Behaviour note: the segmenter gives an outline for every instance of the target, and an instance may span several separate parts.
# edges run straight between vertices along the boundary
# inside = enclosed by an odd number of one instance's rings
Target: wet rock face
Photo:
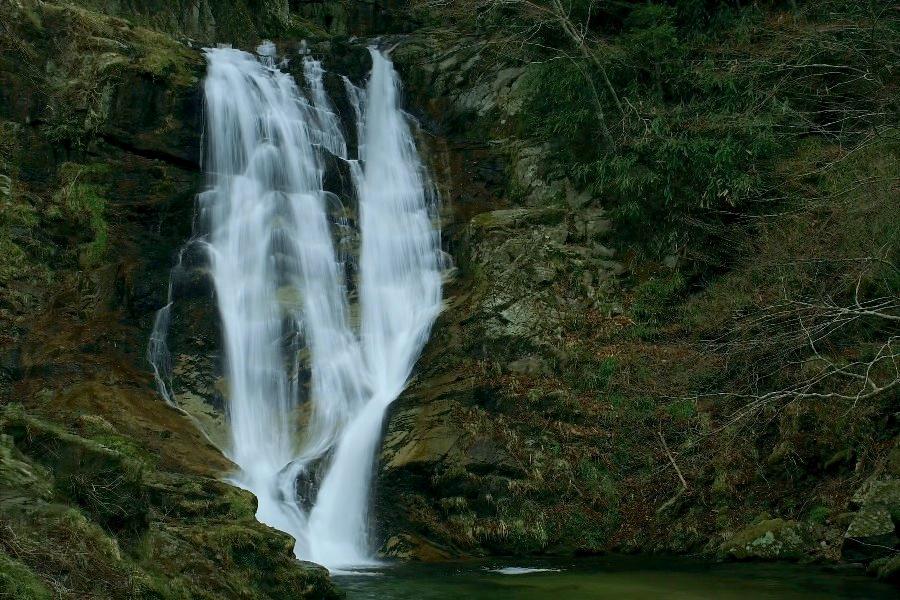
[[[165,303],[166,283],[176,250],[189,233],[195,195],[201,183],[199,174],[202,58],[198,52],[156,32],[136,28],[126,22],[65,5],[24,2],[20,6],[4,4],[4,21],[17,24],[5,34],[18,50],[4,55],[0,76],[19,104],[0,103],[0,117],[15,135],[10,137],[1,168],[10,174],[13,203],[30,218],[10,238],[21,261],[15,287],[28,291],[22,305],[5,316],[22,326],[19,332],[45,338],[50,332],[30,316],[55,295],[59,299],[47,315],[61,333],[87,318],[112,320],[118,313],[121,325],[148,331],[155,311]],[[81,356],[52,356],[35,341],[18,354],[26,360],[21,377],[85,370]],[[83,346],[83,350],[100,355],[116,347],[140,357],[134,365],[142,367],[146,332],[118,340],[97,331],[100,342]]]
[[[416,25],[407,11],[409,0],[289,0],[290,11],[316,24],[327,32],[334,35],[374,36],[389,33],[411,32]]]
[[[109,119],[104,125],[101,136],[111,144],[138,155],[167,162],[185,170],[193,171],[199,169],[200,141],[201,95],[199,87],[203,66],[197,63],[185,86],[163,87],[151,74],[132,74],[116,88],[110,100]]]
[[[20,346],[26,332],[50,334],[33,315],[46,314],[58,334],[87,318],[103,318],[120,310],[128,326],[142,325],[164,301],[166,275],[174,250],[188,234],[194,195],[199,185],[200,96],[198,86],[203,66],[200,54],[158,33],[133,27],[127,23],[65,5],[23,2],[0,6],[0,18],[11,26],[3,31],[5,47],[15,48],[0,59],[0,86],[7,95],[0,100],[1,136],[0,171],[9,183],[8,202],[17,217],[3,234],[9,245],[3,272],[8,311],[2,316],[13,336],[11,347]],[[21,351],[21,378],[57,371],[78,372],[77,356],[64,357],[65,365],[47,357],[47,348]],[[141,335],[133,335],[119,346],[134,351],[143,344]],[[118,343],[108,337],[93,350]]]
[[[498,62],[482,40],[465,38],[446,40],[423,35],[403,38],[392,54],[404,80],[407,105],[423,126],[421,141],[441,195],[442,235],[454,269],[444,290],[447,308],[438,319],[409,389],[392,406],[379,461],[375,503],[383,552],[387,555],[431,559],[460,554],[596,551],[617,516],[606,508],[616,495],[604,473],[588,461],[579,466],[592,490],[570,496],[573,465],[545,450],[555,442],[535,422],[548,414],[574,424],[581,418],[580,402],[565,386],[526,393],[539,380],[558,376],[570,359],[564,348],[573,324],[588,310],[612,311],[611,294],[623,269],[602,239],[610,227],[597,200],[575,192],[567,181],[544,172],[546,148],[529,146],[516,137],[514,120],[520,108],[518,92],[522,69]],[[520,381],[533,382],[513,395],[508,388]]]
[[[219,41],[241,45],[252,44],[265,37],[277,37],[294,31],[298,25],[293,23],[288,8],[288,0],[204,0],[199,2],[188,0],[77,0],[73,3],[95,12],[121,18],[133,23],[177,36],[185,36],[209,43]]]

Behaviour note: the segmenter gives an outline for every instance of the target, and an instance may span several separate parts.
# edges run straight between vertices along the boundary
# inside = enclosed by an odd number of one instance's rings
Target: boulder
[[[853,502],[861,507],[853,517],[844,536],[844,542],[842,548],[842,557],[847,560],[868,562],[875,559],[893,556],[900,547],[900,539],[897,535],[897,526],[900,521],[900,480],[872,481],[861,488],[853,498]]]
[[[801,558],[812,548],[808,533],[803,525],[795,521],[776,518],[761,521],[738,531],[722,544],[719,549],[720,556],[738,560],[796,560]]]

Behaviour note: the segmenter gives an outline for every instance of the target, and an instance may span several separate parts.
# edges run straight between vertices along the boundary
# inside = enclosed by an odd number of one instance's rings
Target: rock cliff
[[[857,9],[819,14],[810,2],[747,7],[686,25],[674,7],[633,15],[617,3],[598,25],[605,53],[590,60],[623,96],[589,105],[577,63],[508,42],[515,15],[451,10],[485,3],[97,0],[67,2],[12,0],[0,5],[0,505],[0,590],[15,597],[330,598],[337,594],[322,568],[293,561],[289,538],[255,522],[253,497],[222,482],[232,467],[211,442],[220,442],[225,395],[215,311],[202,267],[185,254],[172,330],[173,384],[181,411],[160,401],[145,354],[155,311],[166,303],[170,269],[190,231],[200,174],[202,46],[226,41],[248,49],[267,36],[293,52],[303,39],[331,72],[325,81],[343,114],[349,111],[339,73],[359,82],[368,70],[366,43],[375,36],[391,50],[441,202],[442,236],[448,259],[444,309],[405,393],[391,407],[375,469],[374,532],[383,556],[425,560],[489,554],[568,554],[612,551],[687,553],[722,559],[860,562],[880,576],[897,578],[900,462],[896,375],[898,237],[896,110],[896,23]],[[612,149],[596,130],[596,108],[615,113],[621,103]],[[836,76],[817,55],[850,65]]]

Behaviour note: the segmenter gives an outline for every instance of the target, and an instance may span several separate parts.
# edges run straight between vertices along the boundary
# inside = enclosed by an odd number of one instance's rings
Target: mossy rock
[[[900,480],[890,479],[871,481],[865,485],[854,495],[853,502],[861,507],[852,518],[845,534],[842,549],[842,557],[848,560],[865,561],[892,556],[900,546],[900,540],[897,535],[897,528],[900,523]]]
[[[0,5],[0,18],[15,25],[0,35],[5,44],[15,48],[0,64],[0,80],[8,90],[9,99],[0,93],[0,110],[20,122],[38,121],[43,135],[58,147],[90,148],[102,135],[122,145],[153,153],[167,153],[178,159],[195,163],[199,156],[200,79],[204,64],[200,51],[156,31],[135,26],[125,21],[68,4],[25,1]]]
[[[242,522],[246,521],[253,522],[256,510],[256,498],[250,493],[216,480],[185,476],[173,473],[153,472],[148,475],[147,488],[151,504],[167,516],[184,520]]]
[[[812,546],[804,526],[797,522],[777,518],[762,521],[737,532],[719,547],[720,556],[737,560],[759,560],[763,561],[780,560],[796,560],[802,558],[811,551]]]
[[[114,598],[127,596],[131,588],[130,575],[135,569],[127,560],[117,540],[77,508],[55,503],[36,502],[18,506],[15,511],[4,510],[5,535],[16,542],[19,560],[27,562],[27,566],[43,580],[54,583],[54,587],[62,583],[70,591],[68,597]]]
[[[213,554],[217,565],[230,571],[246,571],[257,575],[255,585],[259,591],[274,599],[286,590],[293,590],[298,597],[324,599],[339,598],[340,594],[330,583],[327,569],[311,563],[297,561],[293,554],[294,539],[254,521],[239,523],[221,523],[211,527],[196,528],[190,534],[189,541]],[[244,588],[248,583],[235,578],[231,586]],[[241,593],[245,595],[249,591],[242,588]],[[254,595],[248,597],[266,597]]]
[[[71,592],[67,597],[115,598],[210,599],[236,597],[259,599],[290,597],[305,598],[338,598],[338,593],[323,568],[294,559],[292,538],[255,521],[256,501],[251,494],[211,478],[150,468],[139,441],[122,436],[114,424],[93,414],[71,419],[82,434],[126,442],[134,457],[92,439],[75,435],[16,406],[0,411],[0,517],[7,528],[4,535],[13,540],[24,558],[21,566],[0,558],[0,586],[18,591],[14,598],[43,597],[28,575],[29,570],[41,581],[55,589],[62,585]],[[25,588],[9,588],[13,579]]]
[[[874,560],[869,566],[869,572],[881,579],[896,584],[900,584],[900,553],[896,553],[888,557],[885,557]]]
[[[895,525],[887,506],[880,504],[870,504],[862,507],[858,513],[854,516],[845,534],[842,549],[842,557],[847,560],[860,561],[866,561],[894,554],[894,549],[898,544]]]
[[[57,492],[87,511],[99,522],[114,530],[139,530],[145,528],[149,507],[143,483],[143,464],[93,441],[66,432],[53,425],[27,415],[23,411],[8,408],[3,416],[3,429],[9,433],[17,447],[24,453],[51,471]]]
[[[200,39],[205,43],[222,42],[233,43],[240,46],[251,45],[266,37],[298,38],[317,31],[316,27],[307,21],[289,13],[287,0],[206,0],[200,3],[189,0],[72,0],[89,10],[125,19],[135,24],[176,36],[187,36]]]
[[[25,499],[32,499],[36,498],[48,501],[52,499],[53,492],[52,478],[48,470],[31,462],[16,449],[12,437],[6,434],[0,434],[0,502],[7,503],[12,503]]]

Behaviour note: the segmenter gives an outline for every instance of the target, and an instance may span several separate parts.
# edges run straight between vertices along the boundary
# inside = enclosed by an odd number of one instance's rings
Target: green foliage
[[[647,4],[636,8],[626,19],[624,25],[624,32],[620,37],[626,60],[642,71],[636,76],[643,79],[643,83],[651,83],[661,90],[669,78],[680,78],[684,76],[681,66],[686,51],[686,47],[675,26],[675,11],[669,6],[653,4]]]
[[[671,320],[674,313],[676,302],[685,291],[685,281],[681,273],[676,271],[668,275],[651,277],[636,286],[634,290],[634,297],[630,311],[632,316],[638,323],[648,325],[659,325]]]
[[[578,464],[576,468],[576,473],[580,482],[593,500],[594,504],[599,504],[606,509],[614,509],[618,502],[618,493],[616,489],[614,481],[608,472],[603,468],[594,462],[587,459],[582,459]]]
[[[815,505],[809,512],[806,519],[811,523],[822,525],[824,524],[830,515],[830,511],[827,507],[820,505]]]
[[[591,352],[580,352],[570,358],[570,362],[566,366],[565,371],[574,375],[569,382],[573,389],[583,393],[599,393],[607,390],[618,368],[618,363],[614,357],[607,357],[600,359]]]
[[[29,568],[0,551],[0,598],[7,598],[19,600],[51,600],[56,597]]]
[[[82,245],[79,261],[84,268],[92,268],[100,265],[107,252],[109,234],[106,213],[105,186],[102,182],[107,170],[104,164],[80,165],[66,162],[60,168],[59,174],[63,184],[57,197],[65,218],[69,219],[73,225],[87,228],[91,235],[89,240]]]
[[[829,2],[828,11],[804,6],[786,18],[749,2],[719,3],[689,0],[673,2],[623,3],[596,7],[602,14],[590,23],[607,34],[602,45],[591,48],[591,57],[576,53],[562,42],[528,67],[523,86],[522,134],[536,141],[551,143],[555,175],[569,177],[603,201],[617,222],[617,233],[654,258],[676,253],[686,255],[703,269],[719,267],[728,257],[727,231],[742,215],[761,212],[779,180],[773,167],[809,135],[843,136],[849,143],[887,115],[891,58],[898,38],[896,26],[875,18],[877,1],[860,3],[868,8]],[[612,149],[603,143],[601,118],[615,139]],[[592,93],[589,81],[598,92],[600,107]],[[843,16],[861,22],[837,21]],[[851,74],[866,71],[866,78]],[[827,69],[827,64],[847,66]]]
[[[676,421],[685,421],[690,419],[696,415],[696,410],[695,401],[691,399],[679,399],[667,406],[666,410],[671,418]]]
[[[609,536],[613,533],[620,519],[619,514],[614,511],[606,512],[601,518],[582,510],[574,509],[564,515],[565,519],[561,527],[563,534],[577,542],[579,551],[593,552],[602,550],[608,541]]]
[[[783,217],[765,224],[747,251],[752,258],[731,274],[714,283],[701,295],[685,305],[685,318],[691,328],[701,331],[716,330],[726,325],[734,314],[755,312],[765,306],[814,297],[828,296],[847,303],[859,282],[862,298],[896,295],[900,289],[900,232],[896,226],[900,216],[900,203],[896,202],[896,182],[900,176],[900,146],[896,130],[889,130],[878,139],[852,152],[813,139],[799,145],[794,156],[780,168],[794,179],[792,193],[813,196],[813,205],[805,209],[789,211]]]
[[[616,359],[612,357],[606,357],[597,366],[596,371],[592,374],[595,380],[595,384],[598,388],[608,386],[611,377],[615,374],[617,367]]]
[[[531,64],[525,72],[522,87],[524,91],[521,128],[525,134],[541,140],[557,144],[561,156],[566,157],[589,151],[599,143],[597,138],[598,116],[593,106],[593,100],[585,80],[587,66],[584,62],[562,58],[555,58],[547,61]]]
[[[674,26],[674,12],[663,6],[649,5],[631,14],[613,52],[603,52],[602,61],[620,95],[630,100],[628,113],[621,116],[597,77],[596,68],[589,60],[558,58],[530,66],[523,87],[526,94],[522,123],[525,134],[538,140],[556,142],[555,157],[560,174],[574,174],[579,185],[611,202],[612,214],[620,222],[618,231],[662,254],[687,242],[684,222],[695,215],[740,208],[762,185],[760,164],[771,158],[778,146],[774,128],[782,116],[749,111],[758,101],[758,94],[748,92],[738,76],[725,73],[714,63],[699,66],[691,55],[692,46]],[[615,147],[607,153],[599,137],[600,119],[588,80],[601,92],[608,128],[618,133]]]

